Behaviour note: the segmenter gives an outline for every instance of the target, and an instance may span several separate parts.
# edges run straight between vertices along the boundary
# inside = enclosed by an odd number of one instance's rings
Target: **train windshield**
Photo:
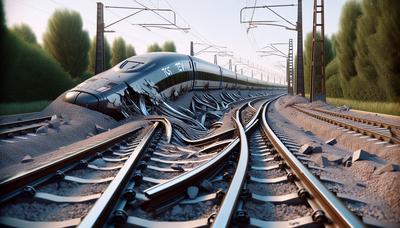
[[[130,71],[135,69],[140,66],[144,64],[144,62],[138,61],[128,60],[124,62],[123,62],[119,67],[121,71]]]

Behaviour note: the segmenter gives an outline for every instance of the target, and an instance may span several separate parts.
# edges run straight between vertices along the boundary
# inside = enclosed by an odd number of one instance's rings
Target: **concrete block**
[[[338,155],[331,154],[327,155],[327,157],[328,161],[336,164],[341,164],[343,160],[343,157]]]
[[[305,131],[305,134],[310,135],[315,135],[310,131]]]
[[[327,157],[326,156],[326,155],[319,154],[315,160],[314,161],[318,166],[323,167],[328,167],[329,165],[329,161]]]
[[[60,119],[54,119],[52,118],[48,124],[49,128],[58,129],[61,125]]]
[[[21,163],[25,163],[33,161],[34,159],[28,154],[29,155],[25,155],[21,161]]]
[[[316,146],[312,148],[312,153],[322,153],[322,147],[318,146]]]
[[[377,174],[381,174],[385,172],[399,171],[400,166],[390,163],[387,164],[382,166],[375,171]]]
[[[337,142],[336,138],[333,138],[328,140],[324,143],[330,145],[335,145]]]
[[[342,160],[342,162],[343,164],[347,162],[347,161],[351,161],[352,157],[353,156],[349,154],[345,156],[344,156]]]
[[[97,124],[95,126],[95,130],[97,134],[98,134],[108,131],[106,129],[101,126]]]
[[[368,160],[371,156],[372,158],[372,155],[366,151],[365,151],[361,149],[358,150],[353,152],[352,160],[353,164],[355,161],[364,160]]]
[[[301,146],[299,150],[299,153],[306,154],[311,154],[313,148],[308,144],[305,144]]]
[[[48,127],[49,126],[45,125],[41,127],[36,130],[36,134],[46,134],[48,131]]]

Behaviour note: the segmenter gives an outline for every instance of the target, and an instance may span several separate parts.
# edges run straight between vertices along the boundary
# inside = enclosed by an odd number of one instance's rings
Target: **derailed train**
[[[64,101],[75,104],[101,112],[119,119],[121,118],[121,106],[130,102],[125,99],[132,100],[136,100],[140,103],[146,102],[138,99],[147,99],[154,103],[158,100],[167,97],[174,97],[192,90],[215,90],[264,89],[278,86],[259,80],[245,76],[223,68],[217,65],[209,63],[195,57],[181,54],[160,52],[162,53],[152,53],[131,57],[121,62],[112,68],[106,71],[94,76],[80,84],[66,93]]]

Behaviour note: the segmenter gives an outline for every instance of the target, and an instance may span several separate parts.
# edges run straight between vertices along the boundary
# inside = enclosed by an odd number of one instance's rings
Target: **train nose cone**
[[[73,91],[69,91],[65,96],[64,101],[75,104],[85,107],[93,109],[97,108],[99,101],[97,97],[91,94],[83,92]]]

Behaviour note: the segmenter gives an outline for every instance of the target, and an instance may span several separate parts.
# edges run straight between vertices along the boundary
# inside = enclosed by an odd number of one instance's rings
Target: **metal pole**
[[[311,84],[310,97],[310,101],[320,100],[325,101],[326,97],[325,92],[325,74],[324,51],[324,0],[314,0],[313,25],[312,54],[311,65],[310,74],[311,72],[310,78]],[[320,31],[320,35],[318,35],[318,27]],[[318,68],[318,63],[320,65]],[[320,4],[317,3],[320,2]]]
[[[214,64],[217,65],[217,55],[214,55]]]
[[[289,45],[288,62],[288,93],[292,95],[293,95],[293,40],[291,39],[289,39]]]
[[[191,41],[190,44],[190,56],[194,56],[194,50],[193,41]]]
[[[287,90],[288,94],[290,94],[290,90],[289,77],[289,57],[285,60],[287,60],[286,63],[286,76],[287,86]]]
[[[104,71],[105,65],[105,61],[104,40],[104,20],[103,7],[103,3],[99,2],[97,4],[97,21],[96,42],[96,46],[95,67],[95,74],[98,74]]]
[[[232,70],[232,61],[233,60],[229,59],[229,70]]]
[[[298,0],[298,10],[297,31],[297,73],[296,77],[297,77],[296,83],[297,89],[297,94],[302,94],[300,95],[304,96],[304,80],[303,59],[303,44],[302,23],[302,0]]]
[[[321,14],[321,39],[322,39],[320,44],[321,52],[321,94],[320,98],[322,101],[326,101],[326,97],[325,78],[325,30],[324,7],[324,0],[321,0],[320,10]]]

